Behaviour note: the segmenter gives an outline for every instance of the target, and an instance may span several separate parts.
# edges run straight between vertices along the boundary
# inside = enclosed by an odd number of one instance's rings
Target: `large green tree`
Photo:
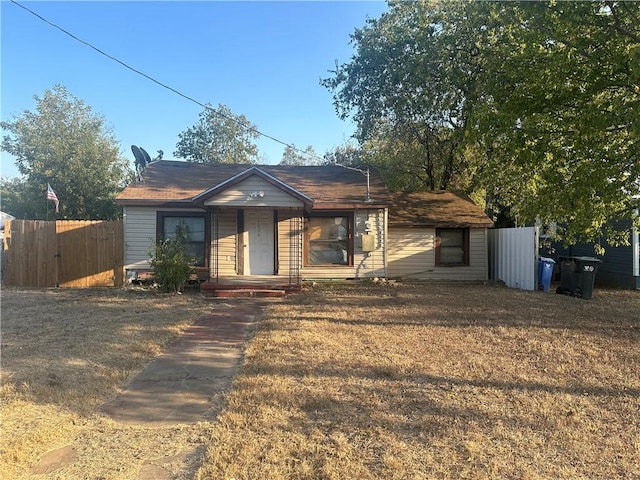
[[[225,105],[219,104],[217,110],[209,105],[200,113],[198,123],[179,134],[179,138],[174,155],[192,162],[207,163],[228,163],[251,164],[258,163],[258,149],[254,141],[260,136],[256,126],[249,122],[244,115],[236,115]]]
[[[477,104],[474,113],[472,138],[477,140],[485,155],[485,162],[477,178],[489,193],[525,221],[531,222],[538,216],[546,223],[558,222],[560,234],[567,240],[598,240],[603,236],[614,242],[618,233],[610,227],[634,216],[640,192],[640,3],[622,2],[491,3],[486,22],[487,38],[484,72],[478,86],[485,94],[484,101]]]
[[[351,116],[357,125],[356,138],[362,143],[369,143],[369,151],[374,153],[375,160],[382,172],[386,166],[393,187],[408,189],[444,189],[459,184],[465,171],[460,166],[465,160],[461,144],[470,106],[468,99],[472,93],[478,64],[474,36],[470,34],[470,25],[464,21],[472,10],[469,4],[455,2],[391,2],[389,10],[378,19],[369,19],[365,27],[356,30],[351,39],[357,51],[349,62],[337,66],[332,76],[321,82],[334,93],[334,101],[338,114],[343,118]],[[402,178],[410,177],[412,182],[402,185]]]
[[[26,111],[1,124],[4,133],[1,146],[3,150],[13,155],[21,177],[13,179],[3,179],[1,184],[3,209],[19,218],[46,219],[48,210],[52,219],[53,203],[46,200],[47,184],[51,184],[59,200],[60,211],[55,218],[80,219],[108,219],[117,218],[120,212],[113,199],[131,177],[132,173],[125,158],[121,155],[119,145],[112,133],[105,125],[104,118],[96,113],[84,102],[74,96],[63,86],[56,85],[41,97],[35,96],[36,104],[35,111]]]
[[[383,172],[386,166],[393,189],[463,188],[486,192],[491,203],[505,207],[522,222],[559,222],[559,232],[566,241],[597,240],[604,234],[615,240],[615,233],[608,228],[618,220],[632,218],[640,193],[640,2],[473,2],[419,1],[389,3],[389,11],[352,34],[356,52],[350,61],[337,67],[332,77],[322,82],[332,90],[339,115],[353,117],[358,127],[357,136]]]

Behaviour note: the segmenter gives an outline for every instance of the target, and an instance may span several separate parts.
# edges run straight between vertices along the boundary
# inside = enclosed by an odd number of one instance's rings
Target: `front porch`
[[[299,277],[282,276],[272,275],[247,275],[241,276],[238,275],[234,276],[220,276],[216,278],[211,278],[200,284],[200,290],[203,294],[215,297],[231,298],[246,297],[283,297],[292,293],[297,293],[301,291],[301,282]]]

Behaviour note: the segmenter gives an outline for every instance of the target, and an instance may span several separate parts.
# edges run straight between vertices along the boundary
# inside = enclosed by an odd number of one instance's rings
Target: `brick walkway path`
[[[201,318],[184,332],[178,339],[171,344],[136,377],[127,385],[119,396],[104,405],[102,411],[120,423],[156,425],[183,423],[197,423],[213,407],[211,400],[215,395],[229,388],[240,361],[248,327],[262,311],[265,301],[235,299],[231,302],[215,304],[213,313]]]

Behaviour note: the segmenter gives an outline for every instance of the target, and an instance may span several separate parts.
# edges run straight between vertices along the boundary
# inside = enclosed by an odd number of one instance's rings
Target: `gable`
[[[284,203],[280,206],[297,206],[302,205],[311,206],[313,199],[307,196],[261,169],[254,166],[206,190],[193,198],[196,204],[212,205],[243,206],[279,206],[271,201]],[[267,190],[272,198],[264,195]]]
[[[203,205],[208,206],[255,207],[302,207],[306,204],[298,197],[294,196],[286,189],[278,187],[269,182],[257,175],[251,175],[245,179],[221,189],[204,200]]]

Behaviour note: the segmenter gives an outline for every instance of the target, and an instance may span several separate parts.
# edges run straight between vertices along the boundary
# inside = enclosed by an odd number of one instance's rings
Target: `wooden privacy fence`
[[[12,220],[6,222],[5,228],[3,260],[4,284],[8,286],[29,287],[77,287],[122,286],[124,278],[124,254],[123,225],[122,221],[46,221]]]

